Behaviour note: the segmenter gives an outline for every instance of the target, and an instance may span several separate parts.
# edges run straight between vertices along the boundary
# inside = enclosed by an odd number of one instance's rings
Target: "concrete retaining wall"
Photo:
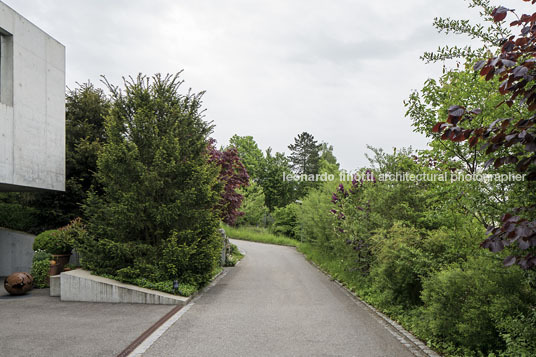
[[[15,272],[26,272],[30,273],[31,269],[33,254],[33,248],[32,248],[35,236],[27,233],[11,230],[4,228],[0,228],[0,276],[7,276]]]
[[[61,301],[68,301],[102,302],[113,303],[132,303],[155,304],[184,305],[189,302],[191,298],[184,297],[147,289],[105,278],[93,275],[90,272],[80,269],[67,272],[60,273],[60,283]]]

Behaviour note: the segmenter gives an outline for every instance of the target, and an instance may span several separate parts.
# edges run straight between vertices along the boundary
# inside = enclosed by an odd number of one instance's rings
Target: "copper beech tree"
[[[218,180],[223,187],[217,210],[221,219],[226,223],[230,225],[235,225],[236,219],[245,214],[239,210],[244,197],[236,190],[249,185],[249,176],[239,156],[238,151],[235,147],[231,147],[220,150],[216,149],[214,140],[210,138],[208,148],[209,156],[209,160],[217,165],[219,170]]]
[[[504,20],[510,12],[518,18],[509,25],[518,29],[518,35],[513,35],[503,40],[498,55],[475,63],[474,68],[487,82],[498,75],[501,83],[498,90],[506,99],[499,105],[524,106],[528,109],[529,116],[520,120],[514,120],[510,118],[499,118],[489,125],[471,129],[463,127],[482,112],[478,109],[471,109],[455,105],[449,108],[446,122],[437,122],[431,131],[441,134],[441,139],[456,142],[468,141],[470,146],[495,156],[484,164],[484,169],[492,165],[496,168],[506,165],[513,165],[516,171],[525,175],[527,181],[536,181],[536,20],[536,12],[531,15],[524,14],[520,17],[512,10],[502,6],[493,10],[492,14],[494,21],[499,22]],[[516,208],[509,212],[505,213],[497,224],[488,227],[488,238],[481,243],[481,247],[486,248],[493,252],[499,252],[509,245],[514,253],[504,260],[504,266],[518,265],[524,269],[536,269],[536,204],[526,206]],[[522,0],[534,4],[536,0]]]

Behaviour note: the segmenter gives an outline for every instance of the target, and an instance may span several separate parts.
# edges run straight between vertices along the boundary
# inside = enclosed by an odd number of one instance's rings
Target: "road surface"
[[[232,241],[248,254],[237,267],[231,269],[219,282],[193,302],[188,311],[178,320],[145,352],[144,356],[361,356],[371,357],[380,356],[398,357],[415,356],[395,336],[392,332],[382,325],[369,309],[357,303],[342,289],[305,260],[294,248],[241,241]]]

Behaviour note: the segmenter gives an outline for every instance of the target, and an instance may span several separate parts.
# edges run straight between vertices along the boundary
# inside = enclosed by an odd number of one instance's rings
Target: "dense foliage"
[[[99,274],[111,274],[124,281],[134,281],[140,277],[157,282],[177,279],[181,282],[197,285],[208,281],[217,265],[221,241],[218,231],[218,213],[216,209],[220,196],[217,165],[209,162],[208,139],[212,127],[202,119],[201,94],[178,92],[182,82],[178,75],[156,76],[150,78],[140,75],[125,81],[123,89],[109,85],[113,101],[112,107],[105,121],[105,134],[108,141],[99,152],[95,177],[102,192],[91,191],[84,207],[88,233],[84,239],[79,239],[77,249],[81,252],[83,266]]]
[[[0,226],[28,232],[36,233],[66,225],[73,219],[82,215],[81,205],[88,193],[91,186],[99,190],[93,175],[96,170],[97,155],[106,139],[104,131],[104,119],[110,107],[110,100],[101,89],[96,88],[90,83],[85,83],[72,90],[68,90],[66,96],[66,192],[40,192],[6,193],[0,194]]]
[[[31,274],[33,278],[33,286],[37,288],[45,288],[49,286],[48,278],[49,278],[50,263],[52,258],[51,254],[43,250],[36,250],[33,257],[32,261]]]
[[[58,230],[47,230],[37,235],[34,241],[33,246],[33,251],[43,250],[51,254],[70,254],[72,250],[74,241],[67,239],[67,237]]]
[[[231,147],[220,151],[216,149],[212,141],[209,146],[209,161],[215,163],[219,168],[219,172],[218,179],[223,187],[222,194],[219,204],[218,209],[221,218],[226,224],[234,225],[237,218],[245,213],[238,210],[242,204],[243,196],[238,190],[249,184],[249,176],[243,164],[240,159],[237,148]]]
[[[524,14],[509,25],[521,27],[518,37],[513,35],[503,41],[498,55],[478,62],[473,66],[487,82],[497,76],[501,82],[498,88],[498,93],[507,97],[498,104],[505,104],[509,107],[521,107],[521,117],[497,117],[491,124],[474,126],[475,118],[482,114],[482,109],[467,110],[465,106],[453,105],[449,108],[446,122],[437,122],[431,130],[442,134],[441,139],[455,142],[468,141],[469,148],[495,155],[487,161],[485,167],[492,165],[496,168],[507,166],[515,167],[516,171],[529,181],[536,181],[536,87],[534,86],[536,46],[536,13],[531,16]],[[481,245],[488,248],[493,252],[497,252],[515,244],[514,253],[503,260],[506,266],[517,264],[526,269],[536,267],[536,221],[534,185],[527,184],[523,193],[526,200],[524,204],[503,215],[499,225],[497,221],[490,222],[488,230],[489,236]],[[493,9],[492,15],[496,23],[504,20],[508,12],[513,11],[504,7]]]

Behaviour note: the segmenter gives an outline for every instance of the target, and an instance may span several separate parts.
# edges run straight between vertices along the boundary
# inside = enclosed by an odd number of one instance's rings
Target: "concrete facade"
[[[36,189],[64,190],[65,186],[65,47],[6,5],[0,1],[0,191],[20,191]]]
[[[26,272],[30,273],[32,264],[32,259],[34,253],[32,247],[36,236],[33,235],[3,228],[0,228],[0,276],[8,276],[15,272]]]

